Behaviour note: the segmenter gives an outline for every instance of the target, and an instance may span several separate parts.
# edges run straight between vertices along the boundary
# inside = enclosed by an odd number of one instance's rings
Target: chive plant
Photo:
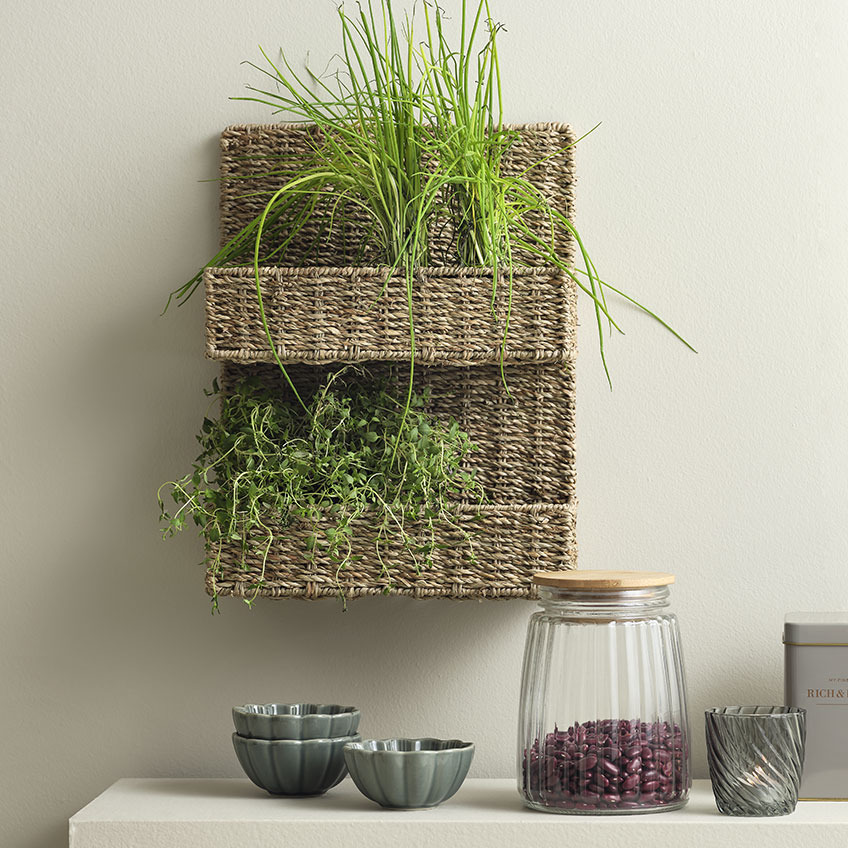
[[[391,0],[372,0],[350,15],[343,4],[338,9],[342,40],[341,67],[332,74],[297,73],[284,55],[278,63],[262,50],[265,66],[250,64],[273,85],[263,88],[248,85],[251,94],[237,99],[260,102],[299,121],[314,124],[319,131],[312,162],[304,162],[297,175],[271,194],[263,211],[214,256],[206,266],[253,262],[263,326],[276,359],[276,351],[264,314],[258,280],[259,267],[279,259],[320,201],[331,198],[334,221],[340,222],[355,208],[370,221],[365,240],[390,274],[400,269],[406,274],[409,330],[414,357],[415,329],[411,310],[413,269],[428,263],[431,222],[447,215],[456,234],[455,249],[457,263],[493,268],[493,305],[500,273],[504,273],[511,291],[513,257],[519,250],[565,272],[591,299],[598,329],[601,358],[609,380],[604,345],[605,325],[619,329],[607,306],[607,288],[640,308],[689,346],[669,325],[635,299],[600,278],[576,227],[529,181],[527,173],[547,160],[538,161],[516,177],[502,173],[502,157],[518,135],[503,126],[502,89],[497,46],[498,25],[492,18],[488,0],[461,3],[459,44],[454,47],[445,31],[445,12],[436,4],[424,1],[425,34],[419,43],[412,13],[399,30]],[[558,233],[565,230],[575,239],[582,267],[573,266],[557,253]],[[189,296],[200,282],[200,272],[174,293],[179,299]],[[262,236],[270,231],[276,236],[270,252],[261,253]],[[541,232],[529,222],[542,219],[548,224]],[[508,296],[504,340],[510,328]]]

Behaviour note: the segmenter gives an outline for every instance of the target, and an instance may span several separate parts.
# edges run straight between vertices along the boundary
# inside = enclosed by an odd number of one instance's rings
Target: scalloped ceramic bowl
[[[329,739],[350,736],[356,733],[360,718],[360,712],[356,707],[333,704],[248,704],[232,708],[234,725],[238,734],[243,737],[270,740],[284,740]]]
[[[254,784],[274,795],[301,796],[320,795],[339,783],[348,774],[344,756],[344,745],[360,741],[359,734],[333,739],[283,740],[269,740],[246,738],[233,732],[233,743],[237,757],[246,774]]]
[[[474,755],[474,744],[467,742],[429,738],[369,740],[348,743],[344,747],[344,758],[353,781],[364,795],[384,807],[399,809],[417,809],[437,806],[454,795],[464,781]]]

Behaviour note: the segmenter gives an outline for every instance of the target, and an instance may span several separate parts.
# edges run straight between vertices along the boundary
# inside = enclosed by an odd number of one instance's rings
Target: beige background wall
[[[165,544],[157,533],[156,486],[189,464],[213,366],[203,361],[201,300],[160,318],[165,296],[211,253],[216,241],[215,191],[216,135],[227,123],[268,120],[266,109],[227,100],[257,75],[239,61],[259,58],[257,43],[321,62],[335,38],[334,3],[281,0],[94,3],[4,3],[0,15],[4,119],[0,124],[2,300],[0,311],[0,569],[0,846],[60,848],[69,815],[121,776],[239,775],[228,737],[230,704],[255,699],[333,699],[362,705],[364,733],[451,734],[477,741],[476,776],[511,775],[520,658],[530,603],[425,603],[382,598],[354,603],[345,614],[336,603],[266,603],[251,612],[234,601],[214,618],[202,590],[201,543],[189,534]],[[848,492],[848,239],[847,10],[842,0],[719,2],[587,0],[495,0],[496,15],[509,26],[501,41],[508,113],[512,121],[567,120],[580,132],[604,122],[579,148],[579,223],[602,273],[655,307],[700,347],[695,357],[632,308],[617,307],[628,334],[609,345],[615,392],[606,389],[585,301],[579,372],[580,543],[582,567],[672,569],[680,578],[674,593],[686,643],[698,774],[704,774],[701,712],[709,704],[782,701],[780,628],[785,610],[848,607],[846,508]]]

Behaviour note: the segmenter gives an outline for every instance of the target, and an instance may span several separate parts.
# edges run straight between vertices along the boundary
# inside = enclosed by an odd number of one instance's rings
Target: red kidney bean
[[[619,775],[620,771],[619,767],[607,757],[602,757],[599,762],[603,770],[612,775],[615,776]]]
[[[629,775],[621,781],[621,790],[626,791],[631,790],[638,786],[640,781],[640,777],[638,774]]]
[[[527,798],[543,806],[598,812],[663,807],[685,798],[689,787],[688,773],[684,771],[688,755],[687,743],[681,729],[664,722],[649,723],[610,719],[596,722],[592,721],[548,733],[543,740],[537,739],[524,755],[524,790]]]
[[[629,773],[635,773],[641,770],[642,764],[641,758],[638,756],[629,761],[625,766],[625,770]]]

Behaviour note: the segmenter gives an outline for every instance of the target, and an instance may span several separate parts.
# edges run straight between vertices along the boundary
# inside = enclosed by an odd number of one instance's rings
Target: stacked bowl
[[[361,712],[354,707],[331,704],[272,704],[248,704],[232,708],[235,731],[232,737],[236,754],[243,769],[252,782],[273,795],[298,796],[320,795],[339,783],[347,773],[344,755],[344,745],[361,741],[357,732]]]

